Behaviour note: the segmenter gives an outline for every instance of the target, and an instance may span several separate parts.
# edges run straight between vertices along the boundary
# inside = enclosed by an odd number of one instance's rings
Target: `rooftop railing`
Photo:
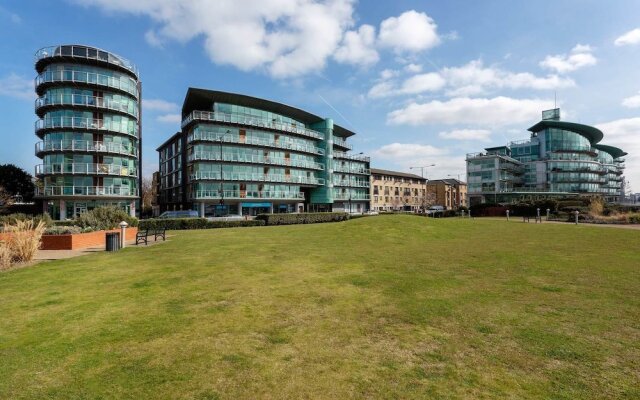
[[[333,138],[333,144],[351,150],[353,149],[352,145],[348,144],[345,139],[335,136]]]
[[[56,141],[45,140],[36,143],[35,150],[36,155],[45,152],[58,152],[62,151],[81,152],[99,152],[112,153],[136,157],[139,154],[137,148],[133,146],[124,145],[120,143],[115,143],[95,141],[71,140],[62,140]]]
[[[191,193],[190,198],[193,200],[221,199],[223,193],[225,199],[253,199],[276,200],[304,200],[304,192],[272,191],[258,191],[224,190],[224,193],[218,190],[197,190]]]
[[[202,132],[192,132],[188,137],[188,142],[190,143],[196,141],[204,141],[218,143],[225,143],[244,144],[269,147],[311,153],[320,155],[324,155],[324,150],[315,146],[307,146],[282,140],[275,141],[251,137],[247,137],[241,141],[239,137],[227,136],[222,134]]]
[[[320,140],[324,138],[323,134],[305,127],[266,119],[237,113],[234,114],[209,111],[196,111],[191,112],[182,122],[182,128],[194,121],[206,121],[232,123],[271,129],[292,133]]]
[[[66,196],[92,196],[99,197],[103,196],[114,197],[137,197],[138,193],[137,189],[131,188],[124,186],[46,186],[43,188],[36,188],[36,196],[41,197]]]
[[[40,97],[35,100],[35,111],[45,106],[63,105],[68,106],[78,106],[94,108],[99,108],[117,111],[126,113],[136,118],[138,117],[138,108],[134,101],[128,102],[117,101],[106,98],[93,96],[73,94],[61,94],[53,96],[49,95],[45,97]]]
[[[61,128],[94,130],[107,131],[121,133],[137,137],[138,135],[138,126],[134,123],[116,123],[110,120],[78,117],[62,117],[47,117],[43,119],[40,119],[35,122],[35,128],[36,132],[45,129],[57,129]]]
[[[74,175],[109,175],[135,177],[137,176],[137,172],[135,168],[126,167],[119,165],[99,163],[52,163],[48,164],[42,164],[36,165],[35,174],[38,175],[51,175],[58,174],[65,175],[69,174]]]
[[[137,98],[139,97],[137,84],[134,79],[127,77],[118,78],[102,74],[90,72],[70,70],[64,70],[60,71],[47,71],[42,73],[37,76],[35,81],[36,89],[41,85],[45,83],[65,82],[76,83],[84,83],[118,89],[130,94]]]
[[[252,173],[237,173],[223,172],[222,177],[219,171],[198,171],[190,175],[190,180],[211,180],[234,181],[261,182],[268,182],[291,183],[298,184],[323,185],[325,181],[323,178],[309,177],[289,175]]]
[[[222,161],[245,163],[277,165],[296,167],[311,169],[323,170],[325,165],[317,162],[292,159],[269,157],[248,154],[226,153],[222,153]],[[198,151],[188,155],[188,161],[195,161],[199,160],[206,161],[221,161],[220,152],[199,152]]]
[[[36,62],[44,58],[57,57],[71,57],[102,61],[114,65],[122,67],[132,72],[137,76],[140,74],[136,66],[127,59],[116,54],[92,47],[77,45],[60,45],[58,46],[50,46],[39,49],[35,54],[35,58]]]

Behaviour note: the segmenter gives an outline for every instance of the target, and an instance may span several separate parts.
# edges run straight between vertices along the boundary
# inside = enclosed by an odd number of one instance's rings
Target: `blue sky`
[[[143,87],[143,168],[146,176],[158,167],[155,148],[179,128],[179,109],[189,86],[236,92],[286,103],[328,118],[356,132],[353,150],[371,155],[373,167],[408,171],[410,166],[436,164],[427,171],[430,179],[465,173],[464,154],[528,137],[526,129],[539,120],[541,110],[554,106],[554,92],[565,119],[601,127],[606,137],[602,142],[628,150],[626,174],[634,191],[640,191],[640,17],[640,1],[607,2],[583,0],[563,1],[412,1],[210,0],[177,1],[169,0],[86,0],[53,1],[5,0],[0,1],[0,163],[15,163],[31,172],[38,160],[34,155],[34,52],[48,45],[80,43],[99,47],[128,58],[140,68]]]

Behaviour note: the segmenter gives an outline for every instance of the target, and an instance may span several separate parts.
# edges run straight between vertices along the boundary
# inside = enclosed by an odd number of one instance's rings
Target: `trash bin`
[[[116,232],[108,232],[110,233],[106,233],[106,251],[116,251],[120,249],[120,233]]]

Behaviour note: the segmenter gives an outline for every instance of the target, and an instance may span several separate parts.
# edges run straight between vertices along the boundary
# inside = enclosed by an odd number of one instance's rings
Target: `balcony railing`
[[[37,175],[69,175],[109,175],[135,177],[137,176],[137,172],[135,168],[131,168],[113,164],[95,163],[53,163],[49,164],[40,164],[36,166],[35,173]]]
[[[324,137],[321,133],[307,128],[303,126],[302,127],[292,124],[288,124],[275,121],[237,113],[235,114],[207,111],[194,111],[182,120],[182,129],[193,121],[204,121],[221,122],[239,124],[271,129],[288,132],[316,139],[323,139]]]
[[[234,173],[224,172],[221,180],[220,176],[220,172],[216,171],[199,171],[190,175],[190,180],[211,180],[234,181],[267,182],[276,182],[302,184],[317,185],[323,185],[325,181],[323,178],[296,176],[290,175],[250,173]]]
[[[53,57],[71,57],[102,61],[111,64],[122,67],[132,72],[138,76],[138,70],[136,66],[127,59],[117,55],[97,48],[77,45],[63,45],[61,46],[50,46],[39,49],[35,54],[36,61],[46,58]]]
[[[77,117],[46,117],[46,118],[35,121],[35,128],[36,132],[45,129],[58,129],[62,128],[73,129],[80,129],[106,131],[121,133],[137,137],[138,133],[138,128],[137,124],[129,124],[115,123],[109,120]]]
[[[302,152],[324,155],[324,150],[318,147],[312,146],[307,146],[280,140],[278,142],[269,140],[250,137],[248,137],[243,140],[237,137],[227,136],[220,134],[201,132],[193,132],[188,137],[188,142],[190,143],[196,141],[204,141],[218,143],[226,143],[243,144],[260,146],[277,148]]]
[[[366,162],[370,162],[370,157],[362,155],[355,154],[353,155],[343,152],[337,152],[337,151],[333,153],[334,160],[335,159],[345,159],[359,161]]]
[[[114,77],[98,73],[70,70],[57,71],[45,71],[38,75],[35,80],[36,88],[45,83],[65,82],[74,83],[83,83],[111,88],[120,90],[130,94],[137,98],[139,97],[137,84],[134,79],[126,77]]]
[[[343,148],[348,148],[346,149],[352,150],[352,145],[348,144],[345,139],[335,136],[333,138],[333,144]]]
[[[114,143],[94,141],[72,140],[66,140],[54,141],[45,140],[36,143],[35,150],[36,156],[43,152],[58,152],[62,151],[83,152],[99,152],[112,153],[136,157],[139,154],[137,148],[133,146],[129,146],[118,143]]]
[[[270,191],[258,191],[224,190],[224,199],[262,199],[269,200],[267,199],[282,200],[304,200],[304,192]],[[217,199],[222,199],[221,192],[218,190],[197,190],[192,192],[190,196],[192,200]]]
[[[131,188],[124,186],[46,186],[43,188],[36,188],[36,196],[42,197],[61,196],[88,196],[131,197],[137,197],[138,193],[137,189]]]
[[[222,161],[244,163],[278,165],[303,168],[319,170],[324,170],[324,165],[318,162],[281,158],[268,157],[253,155],[249,155],[230,153],[222,153]],[[221,161],[220,153],[216,152],[196,152],[188,155],[188,160],[190,162],[199,160],[206,161]]]
[[[363,200],[369,200],[371,196],[367,193],[368,194],[356,193],[351,193],[351,196],[347,191],[346,193],[338,192],[333,194],[334,200],[350,200],[354,201]]]
[[[339,165],[335,165],[333,169],[336,172],[350,173],[355,174],[359,174],[370,175],[370,170],[365,168],[352,167],[350,168],[347,166],[343,167]]]
[[[107,109],[126,113],[136,118],[138,117],[138,108],[134,101],[128,102],[117,101],[107,98],[93,96],[74,94],[61,94],[57,95],[48,95],[45,97],[40,97],[35,100],[35,107],[36,111],[42,107],[47,106],[59,105],[72,106],[79,106],[95,108]]]
[[[342,180],[338,180],[333,182],[334,186],[349,187],[369,188],[371,184],[367,181],[356,181]]]

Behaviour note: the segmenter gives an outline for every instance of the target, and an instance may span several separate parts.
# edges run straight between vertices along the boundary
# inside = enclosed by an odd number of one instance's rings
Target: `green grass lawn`
[[[427,219],[409,216],[381,216],[329,224],[174,232],[167,244],[45,263],[0,274],[0,399],[152,398],[209,399],[266,398],[389,398],[640,399],[640,231],[583,226],[510,222],[495,220]]]

